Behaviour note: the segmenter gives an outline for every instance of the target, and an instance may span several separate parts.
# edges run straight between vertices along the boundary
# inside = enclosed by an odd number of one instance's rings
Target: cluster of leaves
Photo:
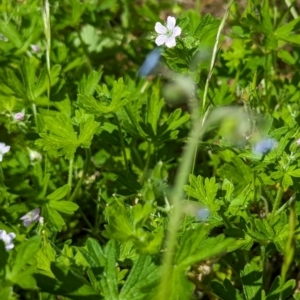
[[[298,268],[300,260],[299,203],[300,151],[299,114],[300,110],[299,75],[299,7],[281,2],[275,7],[267,1],[248,0],[246,7],[231,2],[228,19],[219,19],[168,1],[134,1],[96,0],[44,1],[42,11],[39,0],[0,3],[0,142],[12,146],[0,163],[0,230],[15,233],[14,248],[6,252],[5,241],[0,240],[0,299],[113,299],[158,299],[165,273],[164,253],[171,252],[171,268],[168,274],[168,286],[163,287],[171,299],[267,299],[300,299]],[[159,71],[163,78],[137,78],[138,68],[155,43],[151,33],[162,12],[172,10],[178,14],[177,25],[183,29],[175,47],[165,50]],[[177,173],[179,165],[186,164],[181,153],[192,142],[187,137],[199,112],[206,130],[203,141],[199,141],[192,169],[186,174]],[[185,175],[184,199],[180,199],[181,217],[177,229],[170,227],[175,211],[170,194],[175,179]],[[20,217],[38,206],[43,219],[26,228],[21,224]],[[253,152],[253,145],[267,137],[276,140],[275,148],[260,155]],[[176,240],[174,248],[168,248],[168,238],[173,229]],[[14,113],[25,111],[24,120],[14,120]],[[218,32],[224,22],[227,39]],[[34,150],[41,154],[33,158],[30,154]],[[215,65],[213,56],[219,50]],[[203,209],[210,214],[203,218]],[[215,47],[217,39],[221,49]]]

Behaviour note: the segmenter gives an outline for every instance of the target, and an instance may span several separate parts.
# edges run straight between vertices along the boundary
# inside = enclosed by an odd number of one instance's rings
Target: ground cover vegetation
[[[207,14],[200,1],[70,0],[2,0],[0,6],[0,299],[151,300],[196,299],[255,300],[300,299],[300,234],[299,230],[300,206],[299,186],[300,168],[300,97],[299,84],[300,8],[295,1],[258,0],[218,2],[218,14]]]

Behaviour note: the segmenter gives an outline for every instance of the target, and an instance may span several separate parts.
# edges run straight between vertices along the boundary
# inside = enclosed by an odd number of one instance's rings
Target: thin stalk
[[[199,140],[203,134],[204,131],[200,120],[194,123],[194,125],[190,134],[189,142],[184,149],[181,162],[178,169],[177,175],[175,179],[174,186],[170,198],[173,205],[173,210],[172,214],[170,218],[169,226],[169,230],[166,242],[166,250],[163,259],[164,261],[162,273],[162,277],[159,288],[158,295],[158,299],[168,299],[170,293],[169,290],[170,285],[169,285],[172,274],[173,264],[173,260],[175,249],[177,232],[179,228],[182,211],[181,205],[181,201],[184,197],[183,187],[187,182],[188,175],[190,171],[193,161],[193,155],[197,146]]]
[[[201,115],[204,116],[202,120],[203,125],[205,121],[208,114],[209,108],[209,106],[206,110],[206,105],[208,94],[208,90],[210,81],[213,71],[214,68],[217,55],[218,49],[221,33],[225,25],[225,23],[228,17],[231,6],[233,2],[233,0],[229,2],[228,8],[227,8],[220,24],[218,30],[215,43],[214,45],[213,52],[211,60],[210,67],[206,81],[204,89],[203,97],[202,102],[202,110]],[[199,152],[198,151],[198,145],[195,150],[195,153]],[[194,164],[195,166],[196,156],[195,154],[194,160]],[[193,174],[194,172],[194,166],[191,173]],[[198,109],[197,112],[198,114]]]
[[[256,184],[255,186],[256,178],[256,171],[254,171],[253,174],[253,200],[256,201]]]
[[[88,171],[90,165],[91,159],[91,152],[89,148],[84,150],[86,150],[86,157],[84,169],[81,177],[78,181],[76,186],[71,196],[70,196],[68,201],[74,201],[80,188],[81,187],[84,180]]]
[[[286,207],[290,206],[292,204],[296,197],[296,194],[295,194],[291,196],[289,200],[282,205],[275,213],[275,216],[282,212],[282,211],[286,209]]]
[[[38,126],[37,121],[37,113],[36,106],[33,102],[32,107],[32,109],[34,117],[36,128]]]
[[[80,207],[79,207],[78,211],[79,211],[84,220],[92,232],[94,231],[94,228],[90,221],[89,221],[87,217],[84,213]]]
[[[290,10],[292,15],[294,19],[297,19],[299,15],[298,14],[295,8],[290,6],[292,5],[290,0],[285,0],[286,5],[289,7],[291,7],[291,8]]]
[[[114,114],[114,117],[116,121],[119,133],[121,145],[123,155],[125,163],[126,171],[128,175],[129,172],[129,167],[128,160],[127,158],[125,145],[123,136],[122,131],[120,124],[120,123],[116,114]]]
[[[232,227],[229,221],[221,209],[219,213],[220,215],[223,220],[226,227],[227,228],[232,228]]]
[[[155,299],[162,300],[168,299],[171,293],[170,290],[170,283],[173,271],[173,260],[175,251],[177,232],[179,228],[182,214],[181,200],[184,198],[183,186],[187,183],[188,175],[192,167],[194,159],[194,154],[197,149],[198,142],[204,132],[204,125],[208,112],[206,109],[206,104],[209,84],[216,58],[221,32],[224,26],[229,13],[230,8],[233,2],[231,1],[226,11],[219,27],[214,48],[209,72],[204,90],[202,109],[202,114],[203,118],[199,120],[198,111],[191,112],[195,114],[192,118],[192,127],[187,144],[184,149],[181,162],[179,166],[172,191],[170,197],[171,202],[173,206],[173,211],[170,217],[169,227],[169,231],[166,239],[165,250],[163,258],[162,276],[158,291],[158,297]]]
[[[262,283],[263,287],[265,283],[265,273],[266,269],[265,271],[266,261],[266,247],[265,245],[261,245],[261,268],[263,276],[262,275],[263,285]]]
[[[226,8],[226,10],[219,27],[218,30],[215,43],[214,46],[212,55],[210,67],[206,81],[204,89],[204,91],[202,103],[202,113],[203,115],[205,111],[207,98],[208,92],[209,83],[211,78],[215,63],[217,55],[218,49],[221,33],[224,27],[229,14],[230,8],[233,2],[233,0],[229,3],[227,10]]]
[[[147,176],[147,172],[149,168],[150,160],[151,158],[152,146],[151,142],[148,142],[147,153],[147,158],[145,166],[143,172],[141,180],[141,182],[145,182],[143,181],[145,180]]]
[[[4,177],[3,170],[1,164],[0,165],[0,185],[4,187]]]
[[[281,183],[280,186],[279,186],[275,200],[275,203],[274,203],[271,215],[270,219],[271,217],[271,220],[274,216],[281,202],[283,194],[283,188]]]
[[[286,244],[285,255],[281,271],[281,287],[283,286],[285,282],[287,277],[287,273],[292,263],[295,251],[295,240],[294,236],[295,234],[295,229],[297,220],[295,208],[294,206],[294,202],[293,201],[290,209],[289,224],[289,235],[288,240]],[[280,294],[280,300],[282,299],[282,294]],[[281,291],[283,290],[282,288]]]
[[[70,159],[69,164],[68,180],[68,184],[70,188],[70,192],[72,188],[73,169],[73,164],[74,160],[72,159]]]
[[[48,82],[48,86],[47,91],[48,101],[50,101],[50,97],[51,79],[51,75],[50,69],[51,71],[50,60],[51,40],[51,35],[50,16],[50,11],[49,4],[48,0],[44,0],[44,4],[42,9],[42,13],[44,25],[44,31],[46,39],[46,62],[47,66]]]

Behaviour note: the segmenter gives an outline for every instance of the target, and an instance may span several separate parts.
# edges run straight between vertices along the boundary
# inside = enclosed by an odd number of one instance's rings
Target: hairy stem
[[[69,199],[69,201],[74,201],[80,188],[81,187],[84,180],[88,171],[90,165],[91,159],[91,152],[89,148],[84,150],[86,150],[86,157],[84,169],[81,177],[78,181],[76,186],[72,194]]]

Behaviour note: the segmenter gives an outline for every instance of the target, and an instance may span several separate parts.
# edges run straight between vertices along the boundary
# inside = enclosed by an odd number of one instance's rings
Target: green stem
[[[219,27],[218,30],[215,43],[214,46],[212,56],[210,67],[206,81],[204,89],[204,91],[202,103],[202,115],[205,113],[206,109],[206,104],[208,92],[209,83],[211,78],[215,63],[217,55],[218,49],[221,33],[224,27],[226,21],[228,17],[230,8],[233,2],[233,0],[229,3],[227,10],[226,8],[226,10]]]
[[[116,114],[114,114],[114,117],[116,121],[119,133],[121,145],[123,155],[125,163],[126,171],[128,175],[129,172],[129,167],[128,160],[127,158],[125,145],[123,136],[122,131],[120,124],[120,123]]]
[[[286,207],[290,206],[292,204],[296,197],[296,194],[295,194],[291,196],[289,200],[282,205],[275,213],[275,216],[282,212],[282,211],[286,209]]]
[[[84,213],[80,207],[79,208],[78,210],[81,215],[86,223],[88,225],[92,232],[94,231],[94,227],[93,226]]]
[[[285,255],[281,271],[281,287],[283,286],[285,282],[287,277],[287,273],[293,260],[294,255],[295,251],[295,242],[294,238],[295,234],[295,229],[297,220],[296,213],[294,205],[294,200],[291,205],[290,211],[289,222],[289,235],[288,240],[286,244]],[[280,299],[282,298],[280,294]]]
[[[151,156],[152,146],[151,142],[148,142],[147,153],[147,158],[146,163],[144,168],[143,173],[141,180],[142,184],[144,181],[147,177],[147,170],[148,172]]]
[[[0,162],[0,185],[4,187],[4,177],[3,170]]]
[[[86,150],[86,159],[84,169],[81,177],[78,181],[76,186],[73,192],[68,201],[74,201],[80,188],[81,187],[84,180],[88,171],[90,165],[91,159],[91,152],[89,148],[84,150]]]
[[[283,194],[283,188],[281,183],[278,189],[274,205],[273,206],[272,212],[271,215],[270,219],[271,218],[272,220],[281,202]]]
[[[169,227],[169,231],[166,239],[165,250],[163,258],[164,263],[162,267],[162,275],[158,291],[158,297],[155,299],[162,300],[169,299],[171,292],[172,285],[170,283],[172,278],[173,268],[173,260],[175,251],[177,232],[179,228],[182,214],[181,200],[184,198],[183,186],[187,183],[189,173],[193,164],[194,158],[194,154],[197,149],[198,142],[204,132],[205,128],[204,124],[208,111],[206,108],[206,103],[208,91],[208,87],[216,59],[221,32],[224,26],[229,13],[229,10],[233,1],[231,1],[226,11],[219,27],[214,48],[209,72],[204,91],[202,109],[202,121],[198,116],[198,110],[191,112],[195,114],[192,118],[192,127],[187,144],[184,149],[181,162],[178,168],[177,174],[175,178],[174,185],[170,197],[171,202],[173,205],[173,211],[170,217]]]
[[[37,113],[36,106],[33,102],[32,107],[32,109],[34,117],[36,127],[38,127],[37,120]]]
[[[226,226],[226,228],[232,228],[232,227],[226,216],[224,214],[222,210],[220,210],[219,213],[224,222],[224,223]]]
[[[48,85],[47,89],[48,103],[48,109],[49,107],[50,98],[51,78],[51,71],[50,60],[51,40],[51,33],[50,14],[50,10],[49,1],[47,0],[45,0],[44,3],[42,11],[44,26],[44,31],[46,39],[46,60],[48,79]]]
[[[181,201],[184,197],[183,187],[187,182],[188,175],[192,165],[194,153],[198,143],[198,141],[203,134],[204,131],[200,120],[195,123],[190,134],[189,142],[184,149],[181,162],[179,166],[170,198],[173,205],[173,212],[170,218],[168,235],[166,241],[166,250],[163,258],[164,262],[162,272],[162,277],[159,288],[158,295],[158,299],[168,299],[170,294],[170,284],[173,268],[173,260],[175,249],[177,232],[179,228],[181,216],[182,212]]]
[[[70,188],[70,192],[72,188],[72,182],[73,168],[73,164],[74,160],[72,159],[70,159],[69,164],[68,180],[68,184]]]
[[[263,274],[262,278],[263,282],[262,286],[264,286],[265,282],[265,271],[266,255],[266,247],[265,245],[261,245],[261,264],[262,276]]]
[[[286,5],[292,9],[290,9],[292,16],[295,18],[293,19],[297,19],[299,15],[298,14],[295,8],[293,6],[292,8],[291,6],[291,1],[289,0],[285,0]]]

